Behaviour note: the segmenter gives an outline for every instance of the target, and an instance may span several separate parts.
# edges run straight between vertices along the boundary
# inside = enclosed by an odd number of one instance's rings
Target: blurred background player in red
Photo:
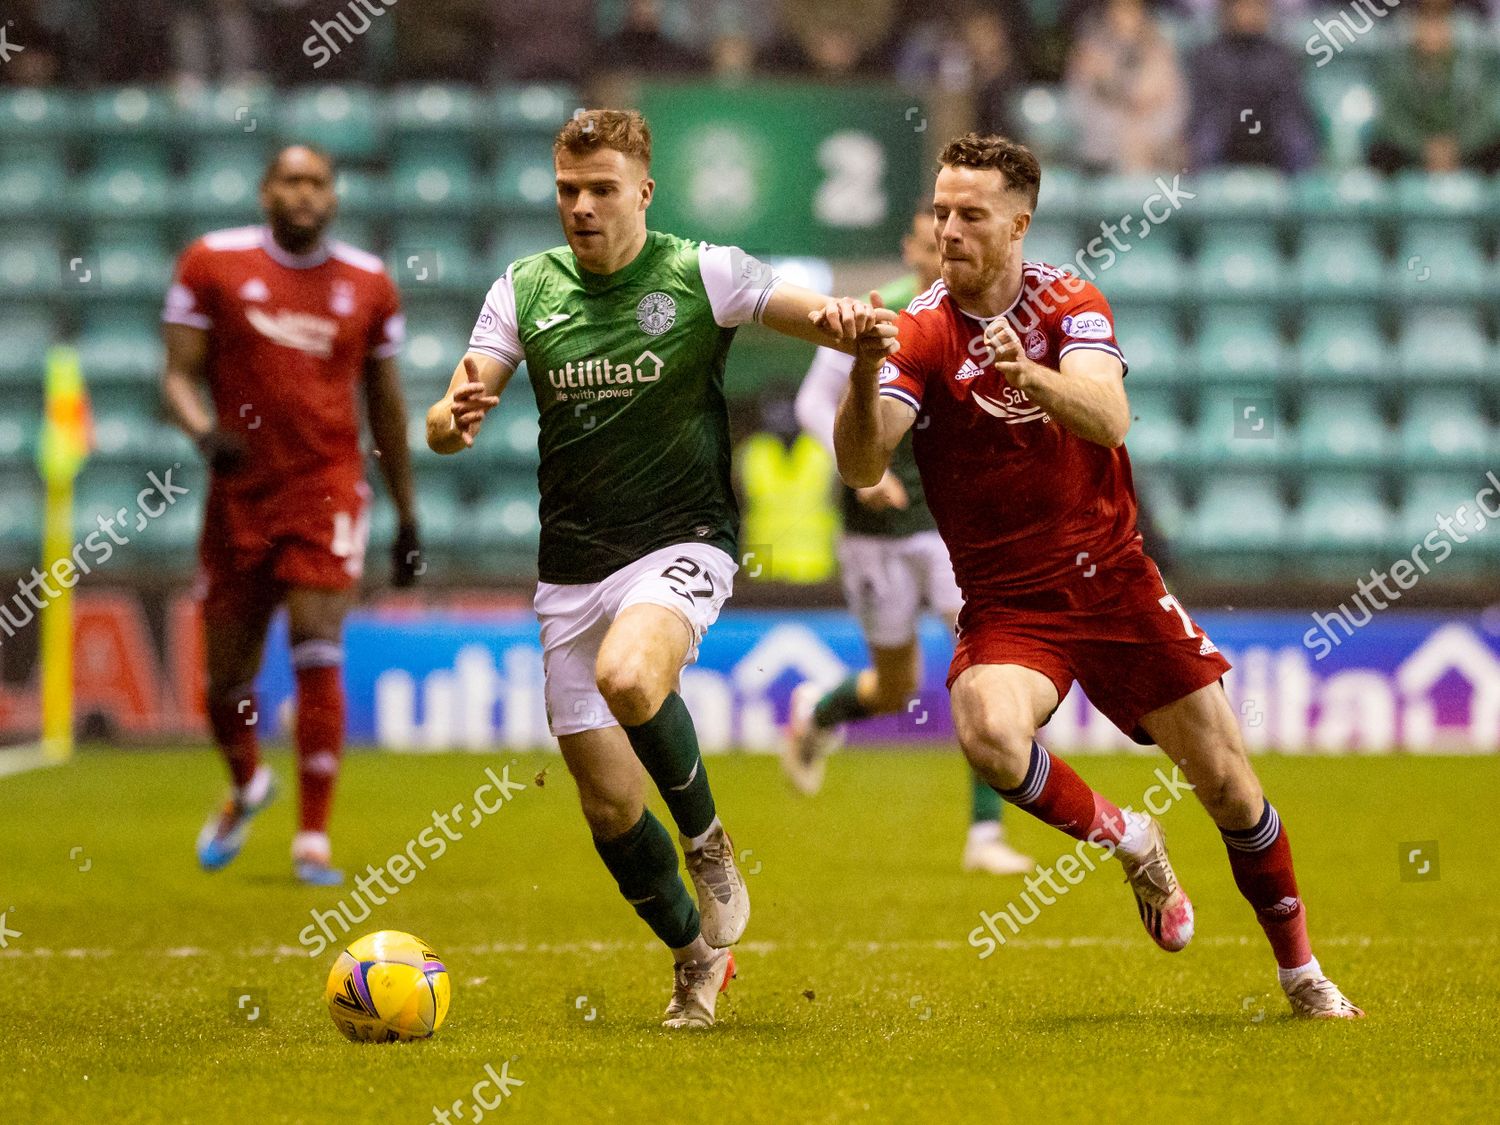
[[[404,406],[396,359],[404,334],[397,290],[376,256],[324,237],[337,208],[332,159],[316,149],[294,145],[279,152],[266,169],[260,193],[267,225],[211,232],[190,246],[180,260],[163,316],[167,359],[162,391],[171,418],[196,442],[211,472],[200,550],[209,721],[234,783],[228,801],[207,822],[198,840],[198,858],[205,870],[218,870],[239,854],[251,818],[274,797],[275,776],[259,761],[255,688],[269,622],[279,604],[287,606],[296,690],[295,736],[300,808],[292,855],[297,878],[310,884],[338,885],[327,829],[344,734],[342,623],[361,577],[369,524],[370,490],[365,480],[355,397],[363,389],[376,456],[399,517],[391,581],[410,586],[421,568]]]

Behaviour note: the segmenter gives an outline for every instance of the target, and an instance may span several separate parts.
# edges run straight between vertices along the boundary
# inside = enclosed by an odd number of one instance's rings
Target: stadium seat
[[[1470,224],[1483,216],[1487,202],[1486,184],[1482,177],[1473,172],[1454,172],[1443,174],[1414,171],[1400,174],[1396,179],[1395,200],[1399,216],[1405,222],[1418,222],[1429,224],[1444,222]]]
[[[1416,302],[1454,300],[1483,299],[1489,278],[1489,269],[1476,234],[1469,225],[1449,225],[1421,222],[1407,227],[1398,252],[1398,294],[1404,306]]]
[[[1339,167],[1355,165],[1363,161],[1372,125],[1378,111],[1374,90],[1368,81],[1352,77],[1336,65],[1321,71],[1315,70],[1308,75],[1307,92],[1316,116],[1321,122],[1326,139],[1324,147],[1326,157],[1332,165]]]
[[[1365,309],[1353,307],[1324,307],[1311,312],[1299,335],[1297,345],[1298,367],[1304,381],[1371,383],[1397,378],[1398,365],[1374,315]]]
[[[534,564],[534,556],[540,532],[535,484],[507,481],[498,484],[465,510],[463,515],[466,541],[483,550],[494,550],[508,555],[512,566],[524,558]]]
[[[62,284],[62,270],[63,248],[55,233],[45,230],[36,230],[25,234],[17,233],[0,236],[0,294],[7,298],[48,297],[56,293]]]
[[[35,383],[39,386],[45,370],[47,350],[60,339],[60,328],[51,312],[43,305],[24,305],[7,302],[6,307],[0,311],[0,375],[0,387],[18,383]],[[0,270],[3,270],[3,251],[0,251]]]
[[[416,492],[417,515],[421,530],[424,551],[441,554],[453,545],[455,534],[462,518],[464,528],[462,544],[465,548],[472,542],[467,513],[461,514],[457,484],[445,459],[442,469],[425,473]],[[374,488],[376,499],[372,512],[367,567],[383,566],[395,533],[395,512],[383,483]]]
[[[1170,383],[1189,373],[1192,365],[1184,362],[1185,345],[1174,316],[1167,310],[1142,308],[1131,310],[1128,316],[1116,316],[1117,337],[1129,366],[1127,389],[1133,393],[1144,386]]]
[[[1035,220],[1028,229],[1024,243],[1026,260],[1042,261],[1055,266],[1066,266],[1073,263],[1080,250],[1076,230],[1068,221]]]
[[[1241,223],[1215,226],[1205,231],[1195,262],[1194,282],[1199,292],[1218,302],[1237,300],[1264,302],[1286,297],[1285,271],[1271,233],[1262,226]]]
[[[176,94],[180,106],[175,129],[195,137],[194,152],[200,152],[203,144],[219,147],[230,145],[254,156],[258,162],[264,162],[277,111],[276,93],[268,86],[255,83],[232,83],[223,85],[179,89]]]
[[[1275,553],[1287,525],[1286,508],[1274,475],[1259,473],[1237,473],[1212,477],[1203,487],[1182,529],[1182,543],[1197,552]]]
[[[1420,391],[1406,398],[1400,426],[1400,444],[1402,456],[1409,469],[1471,465],[1482,468],[1493,451],[1490,427],[1486,424],[1478,399],[1472,391],[1456,389]]]
[[[174,259],[159,242],[128,232],[104,228],[95,232],[95,248],[85,251],[84,261],[70,289],[78,295],[90,299],[132,299],[153,307],[159,306],[171,282],[175,267]],[[91,268],[95,275],[85,281],[85,272]]]
[[[1375,469],[1383,466],[1390,453],[1390,431],[1373,392],[1357,388],[1346,388],[1338,390],[1312,390],[1303,397],[1297,431],[1300,461],[1309,469],[1338,467]]]
[[[1476,379],[1485,375],[1492,367],[1490,347],[1475,313],[1465,308],[1437,308],[1406,318],[1397,345],[1399,367],[1404,378],[1421,381],[1436,378]]]
[[[1078,260],[1099,273],[1093,282],[1105,292],[1108,299],[1135,306],[1153,303],[1172,303],[1181,291],[1187,271],[1171,240],[1157,234],[1145,241],[1130,244],[1127,252],[1118,253],[1106,244],[1096,247],[1100,252],[1099,256],[1089,255],[1085,246],[1084,256]],[[1110,263],[1108,255],[1114,255],[1114,261]]]
[[[1068,166],[1048,167],[1040,182],[1038,203],[1036,213],[1038,218],[1050,223],[1066,223],[1074,229],[1074,236],[1076,241],[1076,220],[1079,213],[1081,196],[1084,189],[1081,177]]]
[[[1334,553],[1378,551],[1388,539],[1391,522],[1391,516],[1382,498],[1378,481],[1369,475],[1333,474],[1316,477],[1305,485],[1290,528],[1291,537],[1296,548],[1305,551]]]
[[[473,327],[473,319],[449,302],[434,306],[425,302],[421,304],[409,304],[407,308],[407,340],[401,359],[403,380],[410,384],[429,387],[434,398],[444,390],[456,364],[463,355]],[[477,318],[477,303],[471,314]]]
[[[1192,179],[1190,189],[1196,194],[1187,209],[1193,220],[1211,229],[1223,222],[1249,223],[1270,232],[1279,218],[1288,210],[1291,193],[1286,179],[1274,169],[1244,166],[1205,171]]]
[[[551,212],[555,206],[556,191],[554,170],[550,145],[530,143],[508,143],[503,145],[500,158],[488,185],[490,200],[507,211],[537,214]]]
[[[34,472],[5,471],[0,477],[0,566],[9,571],[20,570],[35,564],[41,546],[42,512],[42,497],[41,484]]]
[[[522,258],[564,244],[564,238],[555,217],[548,219],[520,220],[512,218],[502,222],[500,230],[491,243],[483,260],[476,267],[475,288],[476,294],[481,285],[485,291],[514,262]]]
[[[1012,109],[1018,119],[1020,131],[1026,144],[1045,159],[1049,155],[1061,155],[1067,152],[1075,136],[1072,116],[1067,110],[1065,95],[1059,87],[1046,84],[1035,84],[1017,92],[1012,100]]]
[[[354,247],[381,256],[385,241],[377,224],[369,220],[347,217],[340,213],[336,219],[331,231],[331,237]]]
[[[1483,552],[1475,549],[1474,534],[1477,530],[1476,494],[1488,486],[1484,473],[1473,471],[1429,472],[1413,473],[1404,479],[1400,505],[1391,545],[1405,554],[1431,534],[1435,546],[1440,539],[1448,540],[1451,556],[1448,560],[1437,558],[1429,548],[1424,556],[1446,572],[1473,569],[1484,563]],[[1500,536],[1500,528],[1486,517],[1486,525],[1478,537],[1493,553],[1495,539]],[[1448,519],[1452,533],[1443,531],[1439,516]],[[1493,510],[1494,500],[1489,496],[1486,501]],[[1459,542],[1457,536],[1464,536],[1469,542]]]
[[[138,318],[99,315],[86,322],[76,344],[84,377],[91,386],[100,382],[134,384],[150,399],[153,409],[157,400],[156,381],[160,378],[164,355],[157,322]]]
[[[475,255],[469,243],[466,229],[459,223],[404,219],[397,222],[391,232],[388,260],[394,279],[405,295],[414,295],[420,290],[429,293],[450,292],[466,294],[469,279],[474,271]]]
[[[86,172],[82,184],[82,201],[87,214],[96,221],[145,220],[161,220],[171,213],[176,203],[174,184],[164,156],[144,149],[136,149],[117,153],[112,151]]]
[[[1304,227],[1300,236],[1296,269],[1297,283],[1304,305],[1334,302],[1362,301],[1381,297],[1389,291],[1389,272],[1368,226],[1320,221]]]
[[[341,168],[336,175],[335,188],[339,201],[340,216],[354,219],[361,218],[372,219],[386,217],[388,207],[385,178],[366,170],[351,168]]]
[[[339,158],[365,159],[377,157],[383,148],[384,133],[378,108],[380,100],[372,90],[350,84],[339,84],[305,88],[284,96],[280,118],[280,132],[283,143],[303,142],[319,146]]]
[[[69,179],[62,154],[50,146],[34,146],[32,142],[6,143],[6,147],[0,151],[0,199],[4,199],[8,216],[13,220],[26,216],[37,217],[53,217],[65,214],[68,208],[67,196]]]
[[[1309,171],[1299,174],[1293,182],[1291,196],[1291,209],[1304,221],[1318,220],[1358,225],[1380,218],[1394,207],[1393,195],[1385,178],[1368,168],[1361,167],[1335,171]]]
[[[121,138],[161,138],[172,134],[176,127],[176,114],[171,97],[162,89],[134,86],[101,89],[88,97],[86,128],[95,138],[109,138],[112,145]]]
[[[545,138],[548,142],[582,103],[577,92],[567,86],[532,84],[502,87],[494,93],[489,106],[481,109],[498,136],[529,134]]]
[[[461,154],[439,148],[425,151],[421,154],[398,157],[390,175],[389,184],[392,201],[400,211],[410,214],[465,214],[474,206],[477,178],[473,163]]]
[[[62,88],[12,86],[0,89],[0,140],[7,148],[13,143],[24,139],[54,142],[63,142],[75,132],[80,122],[75,96]]]
[[[1262,307],[1227,307],[1211,306],[1203,312],[1198,329],[1195,358],[1198,375],[1206,382],[1255,381],[1268,392],[1278,376],[1287,366],[1278,321],[1270,311]]]
[[[248,150],[233,151],[216,146],[196,155],[186,176],[185,191],[185,206],[188,214],[209,224],[208,229],[260,222],[259,188],[264,170],[263,154]]]
[[[1145,465],[1173,465],[1182,462],[1189,451],[1189,433],[1179,414],[1177,396],[1168,388],[1127,386],[1133,420],[1126,439],[1127,448],[1133,462]]]
[[[1274,395],[1263,385],[1248,384],[1209,388],[1200,395],[1193,443],[1198,460],[1206,466],[1226,462],[1274,465],[1283,460],[1290,462],[1295,454],[1294,433]]]
[[[409,137],[424,141],[435,139],[443,141],[466,139],[481,132],[485,125],[481,97],[466,86],[434,84],[402,86],[391,91],[386,101],[388,122],[391,133],[398,144]]]

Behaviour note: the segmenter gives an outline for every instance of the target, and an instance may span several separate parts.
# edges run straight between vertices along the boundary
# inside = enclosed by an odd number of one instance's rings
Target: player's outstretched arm
[[[1058,371],[1030,361],[1011,325],[1002,317],[991,323],[985,335],[986,344],[996,352],[995,366],[1015,389],[1020,390],[1069,431],[1089,441],[1112,449],[1123,444],[1132,419],[1123,381],[1125,372],[1118,357],[1096,349],[1073,349],[1063,356]]]
[[[780,283],[771,293],[761,317],[761,324],[783,334],[854,355],[860,336],[868,334],[891,342],[887,352],[896,351],[896,312],[871,303],[849,298],[834,299],[794,285]]]
[[[879,372],[893,348],[894,339],[872,331],[858,337],[847,390],[839,407],[834,426],[834,448],[838,470],[843,481],[852,488],[863,489],[879,484],[889,466],[892,453],[914,420],[915,412],[909,405],[879,395]],[[878,295],[870,293],[871,307],[882,312]],[[830,317],[835,313],[831,304],[823,313]]]
[[[427,411],[426,430],[429,448],[440,454],[452,454],[472,446],[486,415],[497,403],[515,368],[491,356],[476,352],[468,352],[453,373],[447,393]]]

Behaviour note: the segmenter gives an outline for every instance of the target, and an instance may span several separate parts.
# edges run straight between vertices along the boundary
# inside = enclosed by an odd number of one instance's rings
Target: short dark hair
[[[326,150],[316,145],[299,142],[287,145],[275,151],[271,156],[264,169],[261,184],[265,185],[276,175],[286,154],[293,149],[303,149],[322,161],[327,165],[331,177],[336,177],[338,169],[334,157]]]
[[[562,151],[578,154],[588,153],[600,148],[608,148],[639,159],[649,170],[651,159],[651,134],[645,118],[636,110],[580,109],[559,132],[554,140],[554,156]]]
[[[1026,195],[1032,209],[1036,209],[1041,173],[1041,167],[1035,155],[1024,145],[999,135],[972,131],[949,142],[939,155],[939,164],[945,167],[966,167],[999,171],[1004,175],[1008,189],[1020,191]]]

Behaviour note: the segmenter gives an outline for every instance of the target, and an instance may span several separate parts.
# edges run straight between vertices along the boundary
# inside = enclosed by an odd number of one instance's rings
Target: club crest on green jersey
[[[652,336],[658,336],[669,330],[675,322],[677,313],[676,303],[670,295],[661,291],[653,291],[642,297],[636,308],[636,318],[641,330]]]

